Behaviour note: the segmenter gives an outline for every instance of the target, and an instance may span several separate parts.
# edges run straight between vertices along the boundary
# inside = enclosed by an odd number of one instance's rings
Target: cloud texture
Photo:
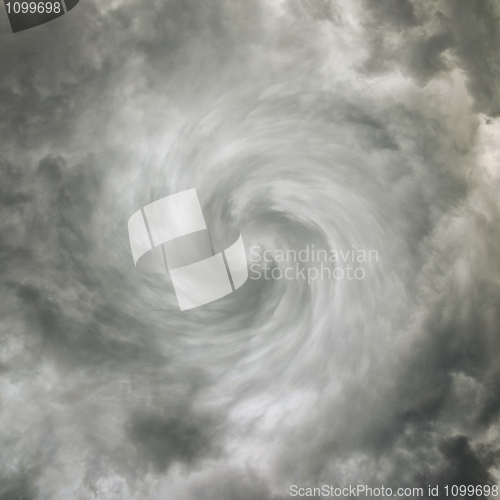
[[[289,486],[358,485],[397,487],[455,484],[498,484],[500,449],[500,204],[500,5],[494,0],[345,0],[84,0],[69,14],[32,30],[10,35],[5,11],[0,17],[0,176],[0,500],[70,499],[275,500],[289,498]],[[278,251],[375,249],[379,260],[364,265],[364,280],[250,279],[240,290],[214,303],[181,313],[169,277],[139,274],[133,266],[126,221],[137,210],[156,199],[196,187],[208,225],[228,224],[241,230],[249,259]],[[282,270],[286,264],[275,258],[268,267]]]

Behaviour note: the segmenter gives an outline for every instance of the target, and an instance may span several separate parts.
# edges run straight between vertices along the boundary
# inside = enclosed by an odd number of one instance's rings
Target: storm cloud
[[[5,11],[0,8],[0,325],[0,500],[70,499],[279,500],[290,497],[290,486],[308,487],[362,485],[391,488],[440,486],[440,498],[446,485],[498,485],[500,470],[500,203],[500,6],[495,0],[341,0],[82,0],[71,12],[45,25],[12,35]],[[206,305],[181,313],[169,275],[144,275],[134,268],[126,222],[138,210],[157,199],[195,187],[208,225],[230,225],[242,231],[251,277],[237,292]],[[275,257],[313,251],[377,252],[374,261],[326,262],[329,271],[344,270],[347,264],[363,268],[363,278],[283,279],[286,268],[309,271],[325,262],[286,261]]]

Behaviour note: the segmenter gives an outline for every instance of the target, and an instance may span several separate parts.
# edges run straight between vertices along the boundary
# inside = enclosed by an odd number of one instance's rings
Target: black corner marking
[[[79,0],[3,0],[4,5],[8,16],[12,31],[14,33],[27,30],[38,26],[44,24],[64,15],[66,11],[73,9],[79,2]],[[26,5],[28,7],[26,12]]]
[[[68,12],[74,8],[79,2],[79,0],[65,0],[65,3],[67,12]]]

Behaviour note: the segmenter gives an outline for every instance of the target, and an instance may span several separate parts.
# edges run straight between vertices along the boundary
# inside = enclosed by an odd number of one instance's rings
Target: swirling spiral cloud
[[[500,439],[500,203],[500,40],[498,3],[492,0],[238,0],[139,2],[128,0],[84,0],[69,15],[43,26],[4,37],[0,48],[1,172],[0,195],[1,320],[0,361],[0,498],[58,499],[273,500],[289,498],[298,488],[366,486],[391,489],[433,487],[498,484]],[[225,281],[217,300],[181,304],[180,270],[215,256]],[[195,193],[198,217],[189,230],[165,239],[168,228],[186,223],[173,212],[156,225],[156,208],[187,192]],[[242,237],[247,280],[238,288],[226,250]],[[141,232],[132,255],[127,225]]]

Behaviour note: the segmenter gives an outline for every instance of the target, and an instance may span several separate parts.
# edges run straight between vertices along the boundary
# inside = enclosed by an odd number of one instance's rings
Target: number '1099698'
[[[475,496],[473,497],[492,496],[498,496],[499,492],[499,488],[497,484],[492,486],[488,485],[455,485],[449,486],[444,486],[446,496],[461,497],[467,497]]]
[[[59,13],[62,11],[61,2],[55,2],[53,3],[49,1],[47,2],[42,2],[38,3],[34,2],[16,2],[12,3],[10,2],[6,3],[7,13],[9,14],[12,12],[18,14],[22,12],[23,14],[32,13],[30,14],[39,13]]]
[[[5,6],[11,27],[14,33],[32,28],[56,19],[75,7],[80,0],[42,0],[20,1],[4,0]]]

